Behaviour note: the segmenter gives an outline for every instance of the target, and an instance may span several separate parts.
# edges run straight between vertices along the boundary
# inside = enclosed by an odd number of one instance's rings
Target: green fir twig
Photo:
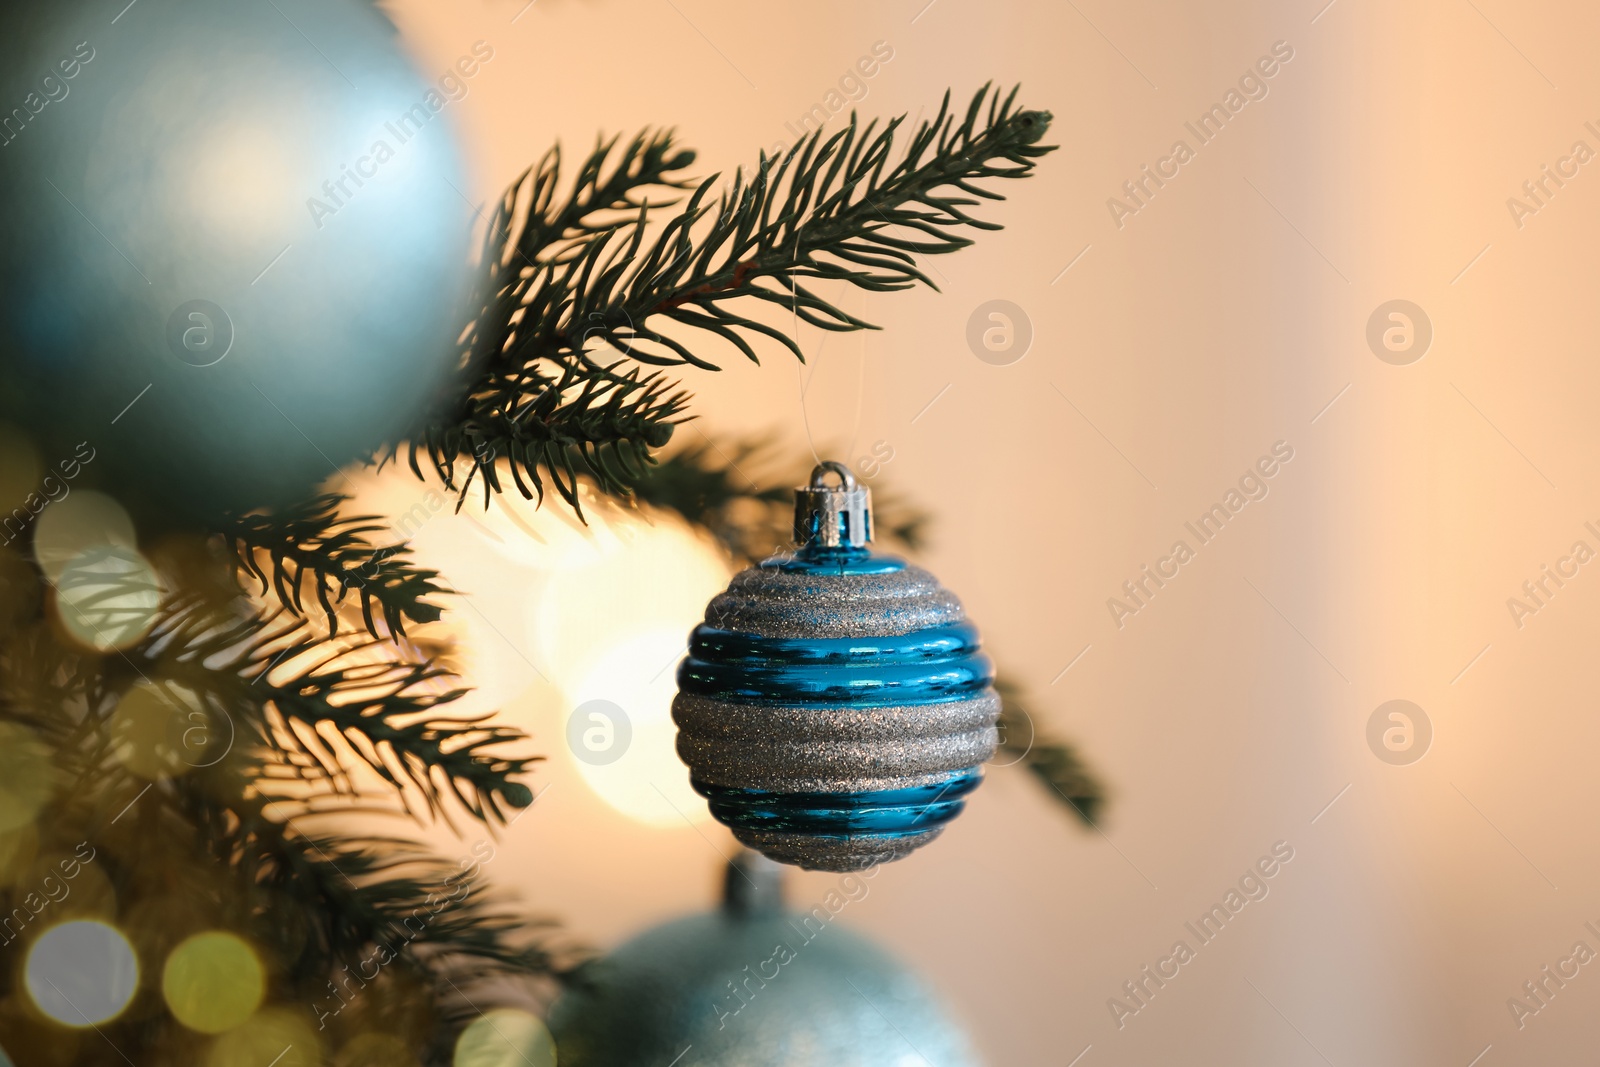
[[[964,231],[999,229],[968,209],[1003,197],[989,183],[1026,177],[1050,147],[1039,143],[1049,126],[1049,113],[1017,109],[1014,96],[984,88],[959,115],[944,100],[937,115],[900,140],[905,117],[816,132],[779,157],[761,156],[751,176],[740,170],[719,194],[720,175],[699,182],[676,213],[659,226],[655,216],[690,187],[680,173],[694,157],[675,148],[670,132],[646,132],[616,153],[616,140],[601,143],[582,165],[574,191],[558,202],[559,157],[553,154],[508,190],[489,226],[479,312],[466,337],[460,403],[401,445],[419,476],[425,463],[463,496],[480,477],[485,495],[505,489],[497,461],[504,460],[518,492],[542,499],[547,481],[568,504],[579,510],[578,478],[587,474],[604,493],[627,495],[682,419],[686,396],[662,376],[624,363],[717,369],[699,345],[712,338],[757,361],[755,342],[764,337],[803,357],[796,337],[747,313],[758,301],[818,328],[837,331],[877,328],[819,296],[817,282],[840,281],[869,291],[894,291],[932,282],[917,265],[919,256],[954,252],[973,243]]]

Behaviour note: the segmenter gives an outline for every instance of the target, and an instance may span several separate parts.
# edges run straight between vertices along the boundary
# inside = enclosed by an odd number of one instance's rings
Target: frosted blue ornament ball
[[[463,324],[471,217],[450,112],[494,53],[482,44],[448,72],[422,77],[402,52],[391,24],[363,0],[108,0],[66,4],[12,0],[0,15],[0,369],[6,381],[0,418],[26,430],[48,465],[87,441],[97,457],[83,475],[142,516],[188,517],[285,502],[406,429],[438,398]]]
[[[746,853],[730,866],[723,909],[670,922],[646,932],[584,969],[550,1014],[560,1067],[637,1067],[648,1064],[705,1067],[976,1067],[978,1061],[966,1036],[925,982],[881,949],[848,929],[848,911],[871,890],[869,875],[847,874],[815,900],[784,908],[776,875]]]

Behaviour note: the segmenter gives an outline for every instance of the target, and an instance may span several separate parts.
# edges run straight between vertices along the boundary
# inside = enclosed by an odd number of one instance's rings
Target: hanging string
[[[816,464],[824,462],[818,451],[810,423],[807,403],[810,381],[819,368],[831,331],[825,331],[812,360],[796,363],[798,396],[806,438]],[[850,458],[854,453],[864,415],[864,396],[866,349],[866,339],[863,334],[858,365],[858,381],[853,429],[843,461],[850,466]],[[796,345],[803,353],[797,307],[799,282],[791,276],[791,300],[792,332]],[[800,236],[797,230],[794,257],[798,260]],[[810,363],[810,374],[806,373],[804,363]],[[841,294],[848,284],[841,280]],[[865,293],[861,317],[865,317]]]
[[[796,276],[789,277],[791,288],[792,333],[796,347],[802,352],[801,361],[796,364],[797,374],[798,396],[806,438],[813,455],[815,464],[820,466],[823,461],[818,452],[809,421],[809,414],[806,403],[806,395],[809,383],[804,371],[804,351],[800,333],[800,322],[797,311],[799,282]],[[799,226],[796,226],[794,259],[798,261],[800,238]],[[818,363],[827,340],[825,335],[815,355]],[[817,363],[812,363],[811,374],[815,373]]]
[[[856,454],[856,448],[863,419],[864,406],[865,373],[867,350],[867,331],[860,330],[860,350],[858,358],[858,376],[855,418],[849,445],[845,455],[845,462],[851,465],[851,457]],[[864,290],[861,295],[861,320],[870,321],[866,306],[868,295]]]

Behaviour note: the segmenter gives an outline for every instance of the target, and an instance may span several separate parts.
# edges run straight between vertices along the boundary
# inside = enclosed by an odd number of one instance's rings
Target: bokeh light
[[[505,1008],[489,1011],[469,1025],[458,1038],[453,1059],[453,1067],[555,1067],[557,1060],[555,1044],[547,1028],[538,1018],[527,1012],[515,1009]]]
[[[70,636],[88,647],[103,651],[126,647],[144,635],[154,621],[161,598],[161,583],[155,571],[138,551],[135,527],[126,510],[108,495],[81,489],[44,508],[36,521],[34,547],[37,561],[56,591],[56,617]]]
[[[209,931],[191,936],[178,945],[167,958],[162,977],[162,993],[170,1012],[185,1026],[200,1033],[217,1034],[231,1030],[248,1020],[262,1003],[266,985],[264,969],[256,952],[241,938],[225,931]]]
[[[30,824],[51,795],[54,779],[50,748],[26,727],[13,722],[0,722],[0,833],[8,833]]]
[[[137,538],[133,521],[125,509],[110,496],[89,490],[76,490],[63,499],[44,508],[40,514],[35,528],[34,547],[37,561],[51,583],[58,582],[64,570],[87,552],[111,546],[132,550],[137,550]]]
[[[57,925],[42,934],[29,951],[25,966],[25,984],[32,1001],[45,1016],[72,1028],[83,1028],[101,1024],[119,1015],[130,1002],[139,984],[139,965],[132,947],[123,935],[108,924],[95,920],[78,920]]]
[[[578,758],[576,765],[586,784],[613,809],[645,825],[682,828],[685,818],[696,824],[710,819],[705,801],[693,791],[686,768],[675,752],[676,728],[670,717],[671,702],[676,689],[676,665],[683,653],[684,633],[662,628],[643,633],[618,643],[594,658],[589,674],[566,692],[568,706],[579,708],[591,701],[607,701],[626,714],[631,731],[627,751],[610,763]]]
[[[586,782],[609,807],[644,825],[674,829],[710,820],[704,800],[694,793],[675,749],[676,730],[669,713],[676,686],[675,670],[692,626],[702,618],[707,601],[726,586],[730,567],[721,553],[674,518],[598,511],[587,528],[570,526],[542,516],[535,531],[541,550],[560,561],[534,606],[530,624],[542,668],[562,696],[558,711],[563,728],[571,712],[590,701],[607,701],[623,711],[631,731],[628,750],[618,758],[595,762],[574,751],[575,765]],[[527,526],[534,521],[515,511],[511,516]]]
[[[121,546],[109,545],[92,547],[67,563],[56,581],[56,610],[60,622],[73,638],[90,647],[102,651],[128,647],[145,635],[154,623],[162,599],[161,581],[151,565],[136,551]]]
[[[294,1010],[279,1007],[261,1009],[246,1021],[223,1034],[212,1044],[206,1059],[206,1067],[322,1067],[322,1050],[316,1031],[303,1016],[305,1009]]]

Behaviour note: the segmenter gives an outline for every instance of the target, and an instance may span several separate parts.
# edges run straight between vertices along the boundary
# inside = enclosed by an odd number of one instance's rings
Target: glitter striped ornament
[[[808,486],[796,489],[795,552],[774,557],[740,573],[710,604],[680,669],[672,715],[679,728],[677,748],[713,815],[747,845],[778,861],[810,869],[848,871],[902,858],[933,839],[964,807],[965,797],[981,783],[981,766],[995,752],[1000,701],[992,686],[993,669],[959,600],[927,572],[896,558],[871,553],[871,495],[842,463],[827,462],[816,467]]]

